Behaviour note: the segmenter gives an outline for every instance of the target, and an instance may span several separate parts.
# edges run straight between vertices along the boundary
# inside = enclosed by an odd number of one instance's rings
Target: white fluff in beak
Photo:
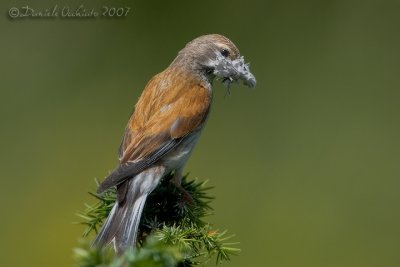
[[[226,58],[219,54],[217,54],[217,58],[213,61],[213,65],[214,69],[213,74],[218,77],[222,78],[222,82],[228,87],[232,82],[235,82],[239,80],[243,81],[244,85],[251,87],[255,87],[256,83],[255,77],[250,71],[249,64],[244,63],[244,58],[243,56],[234,60]]]

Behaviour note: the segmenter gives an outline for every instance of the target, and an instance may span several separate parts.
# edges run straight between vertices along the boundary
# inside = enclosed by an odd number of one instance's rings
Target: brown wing
[[[136,105],[135,110],[130,119],[126,128],[124,137],[120,149],[120,165],[100,185],[98,192],[102,192],[110,187],[117,185],[139,173],[156,162],[175,147],[192,133],[201,128],[206,120],[211,102],[211,96],[210,91],[197,80],[184,78],[180,75],[172,74],[167,70],[162,73],[157,75],[149,82]]]

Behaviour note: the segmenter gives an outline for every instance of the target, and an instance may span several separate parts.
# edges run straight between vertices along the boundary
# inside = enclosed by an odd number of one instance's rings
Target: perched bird
[[[127,249],[135,246],[138,228],[143,208],[147,197],[157,186],[161,178],[170,172],[174,173],[172,181],[176,186],[180,187],[182,176],[182,170],[194,147],[206,122],[209,113],[212,100],[212,83],[215,78],[220,79],[229,86],[233,82],[242,80],[246,86],[255,87],[256,81],[236,46],[226,37],[216,34],[211,34],[198,37],[187,44],[168,67],[149,81],[139,99],[126,127],[122,142],[119,149],[119,166],[99,185],[98,193],[102,193],[113,186],[117,186],[117,200],[102,228],[98,234],[93,244],[98,247],[103,247],[112,242],[117,253],[121,253]]]

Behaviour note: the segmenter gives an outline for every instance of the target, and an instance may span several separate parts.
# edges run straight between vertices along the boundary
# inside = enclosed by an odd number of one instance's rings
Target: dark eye
[[[229,51],[226,49],[222,49],[221,51],[221,55],[225,57],[228,57],[229,55]]]

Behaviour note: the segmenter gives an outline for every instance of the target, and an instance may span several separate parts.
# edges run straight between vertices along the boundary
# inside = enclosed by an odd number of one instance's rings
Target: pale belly
[[[167,172],[174,170],[183,168],[183,167],[190,156],[191,153],[194,147],[195,146],[200,135],[200,131],[194,133],[180,144],[163,157],[162,164],[167,168]]]

